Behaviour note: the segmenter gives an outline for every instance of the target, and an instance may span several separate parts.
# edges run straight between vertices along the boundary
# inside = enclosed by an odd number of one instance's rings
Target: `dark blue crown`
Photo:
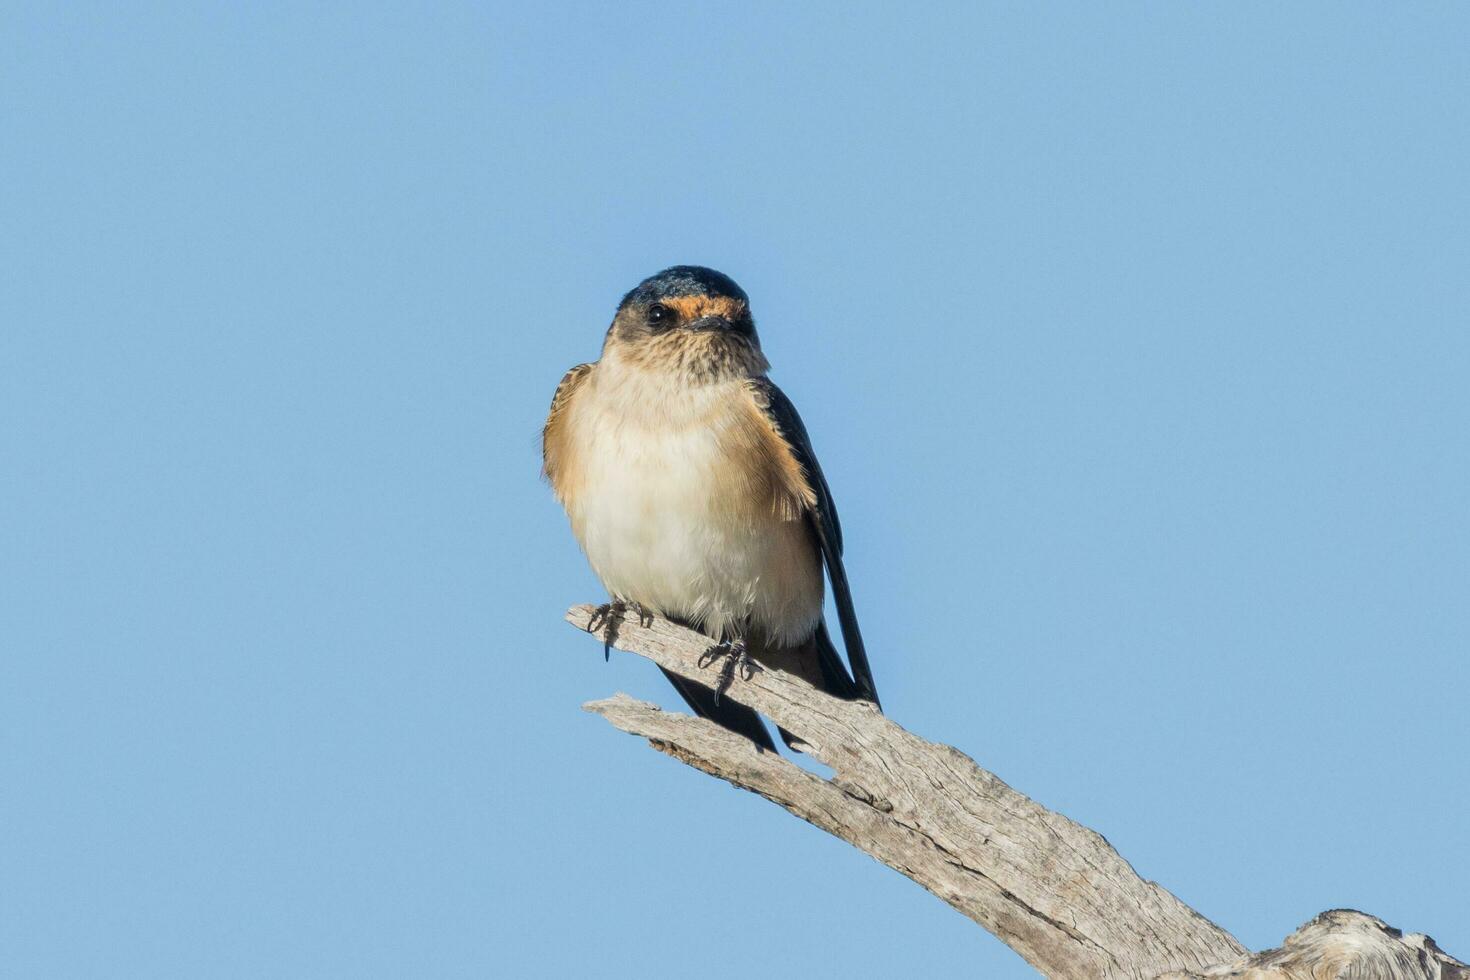
[[[642,304],[667,299],[690,296],[703,296],[732,298],[748,304],[748,297],[734,280],[715,270],[704,267],[682,265],[668,268],[644,280],[623,298],[620,308],[632,304]]]

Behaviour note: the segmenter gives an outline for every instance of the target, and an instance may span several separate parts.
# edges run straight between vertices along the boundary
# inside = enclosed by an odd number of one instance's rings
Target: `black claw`
[[[731,686],[738,668],[742,680],[749,681],[761,667],[749,654],[744,640],[737,639],[733,641],[725,640],[711,646],[704,651],[697,662],[699,667],[706,668],[718,661],[722,661],[718,678],[713,691],[714,704],[719,705],[722,695]]]
[[[596,607],[589,619],[587,629],[588,633],[596,633],[601,626],[604,643],[604,652],[605,662],[610,661],[610,649],[618,634],[618,629],[628,608],[627,604],[621,600],[614,600]]]
[[[596,631],[601,624],[605,622],[609,617],[612,607],[612,603],[605,603],[595,608],[589,619],[586,629],[589,633]]]
[[[604,641],[604,649],[605,661],[610,660],[610,648],[617,638],[619,630],[627,613],[630,609],[636,612],[639,625],[646,628],[652,626],[655,616],[640,603],[617,599],[595,607],[590,617],[586,629],[590,633],[596,633],[601,628]]]

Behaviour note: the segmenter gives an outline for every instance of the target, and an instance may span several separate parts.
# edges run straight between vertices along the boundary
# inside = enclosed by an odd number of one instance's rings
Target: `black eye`
[[[670,308],[662,304],[656,303],[649,307],[647,314],[647,318],[651,324],[664,325],[672,322],[674,318],[674,313]]]

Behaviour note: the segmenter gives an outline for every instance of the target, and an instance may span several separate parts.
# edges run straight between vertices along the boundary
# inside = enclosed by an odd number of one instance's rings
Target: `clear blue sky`
[[[1470,602],[1470,180],[1470,15],[1462,4],[1012,4],[931,10],[802,5],[147,5],[6,5],[0,15],[0,776],[0,947],[13,977],[302,977],[1031,975],[1005,947],[909,882],[760,800],[693,774],[578,709],[615,689],[677,703],[649,663],[602,651],[559,621],[565,606],[601,595],[538,471],[538,427],[562,371],[593,356],[621,291],[666,264],[695,261],[732,273],[751,295],[774,375],[803,411],[842,509],[855,594],[889,713],[915,731],[960,746],[1023,791],[1104,833],[1138,869],[1258,948],[1329,906],[1358,906],[1470,956]]]

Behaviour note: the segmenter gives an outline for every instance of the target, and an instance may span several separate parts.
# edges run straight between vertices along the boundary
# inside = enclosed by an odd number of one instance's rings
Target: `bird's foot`
[[[604,645],[605,660],[610,659],[610,648],[617,638],[619,629],[627,613],[631,609],[636,613],[639,625],[645,628],[652,625],[655,616],[640,603],[617,599],[600,605],[594,609],[586,628],[588,633],[596,633],[601,629]]]
[[[718,705],[722,695],[731,685],[738,668],[742,680],[749,681],[757,671],[762,669],[759,663],[749,655],[745,641],[741,639],[732,641],[725,640],[713,645],[706,649],[697,662],[700,668],[709,667],[717,661],[721,662],[719,676],[713,691],[714,704]]]

